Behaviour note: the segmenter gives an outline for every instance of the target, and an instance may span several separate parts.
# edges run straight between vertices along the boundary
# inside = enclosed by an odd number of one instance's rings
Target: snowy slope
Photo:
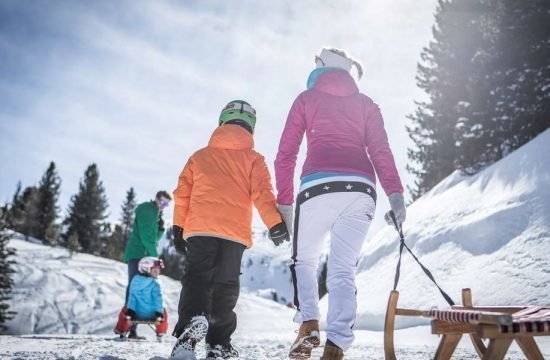
[[[291,304],[293,297],[293,289],[289,267],[291,259],[291,244],[288,243],[275,247],[272,241],[267,238],[267,233],[259,229],[254,229],[253,233],[254,241],[254,246],[245,252],[243,256],[242,266],[241,287],[267,299],[276,300],[282,304]]]
[[[474,304],[550,304],[550,173],[550,129],[529,143],[475,176],[463,178],[455,172],[408,208],[408,217],[404,226],[406,242],[432,272],[441,285],[456,301],[460,301],[460,290],[468,286],[473,290]],[[358,327],[365,329],[381,329],[388,295],[392,287],[398,251],[398,239],[394,228],[386,227],[364,246],[357,279],[359,307]],[[401,305],[428,309],[434,306],[444,308],[446,304],[435,288],[421,271],[410,255],[404,253],[402,272],[399,288]]]
[[[475,303],[503,304],[550,303],[550,190],[550,164],[547,157],[550,152],[550,130],[475,176],[463,177],[455,172],[408,208],[408,218],[404,226],[406,241],[456,302],[460,300],[460,290],[465,287],[472,288]],[[398,251],[398,239],[394,228],[387,226],[364,245],[359,265],[357,279],[359,307],[356,328],[371,330],[382,329],[388,294],[393,284]],[[257,230],[254,248],[244,253],[242,286],[270,299],[272,290],[276,290],[279,302],[292,301],[292,287],[288,270],[291,250],[289,244],[277,249]],[[435,306],[443,308],[447,305],[408,253],[403,256],[402,273],[399,289],[401,293],[401,305],[428,308]],[[399,322],[397,326],[408,326],[424,322],[414,318],[412,322]],[[324,314],[327,304],[324,298],[322,305]]]
[[[85,254],[75,254],[71,259],[65,249],[44,246],[36,241],[30,242],[15,234],[8,245],[17,249],[14,296],[11,302],[12,309],[18,312],[16,318],[8,323],[10,333],[22,335],[0,336],[0,358],[13,359],[157,359],[167,359],[173,344],[172,338],[168,336],[163,344],[154,341],[140,342],[117,342],[112,331],[117,313],[122,304],[126,282],[126,266],[121,263]],[[233,340],[241,353],[241,359],[253,360],[284,359],[295,336],[296,325],[291,322],[293,312],[286,307],[244,292],[237,306],[239,324]],[[430,334],[427,328],[419,329],[415,328],[400,331],[396,333],[398,355],[402,358],[421,360],[433,357],[438,339]],[[383,359],[382,333],[357,330],[355,346],[346,354],[346,358],[352,360]],[[260,245],[248,256],[258,260],[258,267],[251,265],[248,270],[256,268],[258,276],[269,278],[270,266],[262,265],[261,260],[271,254],[273,261],[283,263],[288,255],[289,248],[274,248],[270,242],[258,239]],[[162,275],[160,279],[170,320],[174,323],[180,284]],[[464,342],[457,351],[458,358],[475,358],[471,344]],[[154,334],[147,327],[141,327],[139,331],[152,339]],[[541,346],[546,355],[550,349],[550,343],[544,341]],[[510,359],[522,359],[516,348]],[[198,348],[198,356],[205,356],[202,343]],[[285,278],[274,272],[273,279],[278,280]],[[314,353],[318,357],[323,349],[317,349]]]
[[[18,315],[8,323],[9,334],[111,334],[119,311],[123,304],[127,279],[126,265],[118,262],[86,254],[75,254],[71,259],[66,249],[50,247],[22,240],[16,235],[9,243],[9,247],[14,247],[17,251],[14,279],[15,285],[11,307]],[[282,326],[281,330],[288,330],[292,328],[290,321],[292,314],[286,307],[244,292],[236,305],[240,324],[244,324],[249,329],[255,329],[264,326],[257,321],[258,316]],[[177,318],[177,304],[181,287],[177,281],[161,276],[160,281],[163,291],[165,304],[172,325]],[[285,317],[287,322],[273,321]]]

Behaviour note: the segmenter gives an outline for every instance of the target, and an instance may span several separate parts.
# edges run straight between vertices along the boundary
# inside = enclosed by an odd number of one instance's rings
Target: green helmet
[[[240,100],[235,100],[230,102],[225,106],[220,115],[219,121],[219,125],[222,125],[230,121],[235,120],[239,120],[243,121],[250,126],[251,130],[254,131],[256,120],[256,112],[254,108],[248,103],[244,101]]]

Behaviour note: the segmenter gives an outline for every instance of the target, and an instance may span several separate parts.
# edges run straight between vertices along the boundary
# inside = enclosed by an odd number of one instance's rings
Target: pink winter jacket
[[[386,194],[403,193],[403,189],[388,141],[379,107],[367,96],[359,92],[354,80],[346,70],[331,70],[320,75],[312,89],[306,90],[299,95],[291,107],[281,139],[275,163],[276,184],[278,192],[278,204],[292,205],[294,201],[293,177],[298,152],[305,131],[307,139],[307,154],[301,177],[318,172],[334,172],[347,174],[366,175],[375,181],[377,175]]]

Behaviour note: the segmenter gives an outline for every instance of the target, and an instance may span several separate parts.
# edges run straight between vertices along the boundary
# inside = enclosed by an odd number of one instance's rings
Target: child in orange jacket
[[[178,185],[174,193],[174,242],[177,250],[185,255],[182,288],[179,305],[179,319],[173,333],[178,339],[172,351],[172,358],[194,358],[195,344],[206,337],[207,358],[225,358],[237,357],[238,353],[231,344],[231,336],[236,328],[236,315],[233,310],[239,296],[240,287],[239,279],[242,256],[245,249],[252,246],[251,230],[253,205],[257,208],[264,223],[269,229],[270,238],[276,246],[290,239],[287,227],[278,211],[269,173],[263,157],[254,150],[253,133],[256,121],[256,112],[248,102],[237,100],[229,103],[221,112],[219,126],[214,132],[207,146],[191,156],[179,177]]]

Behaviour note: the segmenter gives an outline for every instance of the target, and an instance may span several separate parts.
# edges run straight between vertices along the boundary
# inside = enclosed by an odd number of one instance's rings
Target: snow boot
[[[236,359],[239,357],[239,353],[230,343],[226,345],[214,345],[206,344],[206,348],[207,360],[217,360],[224,359],[222,360],[232,359]]]
[[[320,341],[319,322],[316,320],[310,320],[302,323],[298,332],[298,335],[295,341],[291,347],[289,354],[289,359],[309,359],[313,348],[320,346]]]
[[[200,315],[193,317],[188,325],[187,325],[174,346],[171,355],[171,359],[178,360],[196,360],[195,352],[194,352],[196,344],[202,340],[206,336],[208,329],[208,322],[205,316]]]
[[[324,351],[321,360],[343,360],[344,358],[344,353],[342,349],[329,340],[328,339],[324,347]]]
[[[129,332],[127,337],[129,338],[127,339],[135,340],[140,339],[139,335],[137,333],[136,329],[132,328]]]

